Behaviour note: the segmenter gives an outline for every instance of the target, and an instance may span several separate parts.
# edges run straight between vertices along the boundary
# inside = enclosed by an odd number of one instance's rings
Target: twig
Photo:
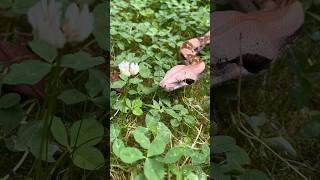
[[[25,152],[19,161],[16,165],[12,170],[12,173],[16,172],[18,170],[25,160],[29,152],[27,151],[25,151]],[[7,180],[10,176],[10,174],[8,174],[1,179],[3,180]]]
[[[201,123],[200,130],[199,128],[198,133],[194,142],[191,146],[191,148],[194,148],[195,144],[196,146],[196,142],[197,142],[202,131],[203,126]],[[183,162],[181,166],[183,166],[189,159],[189,157],[187,157],[184,162]]]
[[[248,129],[244,126],[241,120],[241,89],[242,71],[242,67],[243,63],[242,58],[242,45],[241,41],[242,39],[242,35],[240,32],[240,38],[239,36],[240,44],[240,73],[238,81],[237,97],[238,97],[237,109],[238,115],[238,122],[236,122],[233,120],[233,122],[237,124],[237,129],[240,133],[249,138],[257,141],[264,146],[272,153],[282,161],[287,164],[287,166],[297,173],[300,176],[305,180],[310,180],[306,177],[296,168],[289,162],[284,158],[276,152],[268,145],[262,140],[254,134]],[[233,114],[231,113],[233,119]]]

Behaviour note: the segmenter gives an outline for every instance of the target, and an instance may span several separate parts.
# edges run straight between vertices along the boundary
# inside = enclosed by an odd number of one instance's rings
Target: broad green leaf
[[[93,57],[89,54],[85,52],[81,51],[74,54],[68,54],[62,57],[61,62],[61,66],[64,67],[71,68],[75,70],[79,70],[80,71],[88,69],[101,64],[105,63],[105,61],[103,57]]]
[[[42,41],[38,40],[33,40],[28,43],[33,52],[34,52],[42,58],[48,62],[53,62],[56,57],[57,57],[58,53],[57,49],[47,44]]]
[[[120,139],[118,138],[116,139],[115,140],[112,146],[112,150],[115,155],[120,158],[120,154],[121,150],[125,148],[124,142]]]
[[[26,14],[30,7],[34,5],[34,4],[39,1],[37,0],[14,0],[14,2],[12,6],[12,12],[18,14]]]
[[[192,125],[195,123],[195,120],[193,116],[188,115],[184,117],[184,120],[187,124]]]
[[[18,127],[24,116],[23,111],[20,106],[15,106],[5,109],[0,109],[0,125],[3,129],[5,132],[9,132],[15,128]]]
[[[192,165],[196,165],[201,164],[205,162],[207,158],[208,157],[204,154],[188,148],[186,148],[184,149],[186,156],[187,154],[190,158],[191,156],[192,161]]]
[[[138,78],[133,78],[129,80],[129,83],[134,84],[138,84],[144,81]]]
[[[137,107],[135,107],[132,111],[133,114],[137,116],[139,116],[143,114],[143,112],[141,108]]]
[[[191,173],[187,175],[185,179],[188,180],[199,180],[198,176],[196,175],[197,174]]]
[[[203,154],[206,156],[210,156],[210,149],[209,144],[203,144],[201,149]]]
[[[139,99],[136,99],[132,101],[132,106],[133,108],[138,107],[140,107],[138,108],[142,107],[143,102]]]
[[[120,132],[121,128],[120,130],[120,127],[118,123],[112,123],[110,127],[110,141],[111,143],[119,136]]]
[[[119,80],[119,81],[112,82],[111,87],[111,88],[115,89],[124,87],[126,85],[126,81]]]
[[[288,141],[282,137],[274,137],[272,138],[266,138],[265,141],[270,144],[277,147],[286,152],[292,156],[296,156],[296,151]]]
[[[157,128],[157,132],[156,136],[153,141],[149,147],[147,154],[147,157],[152,157],[150,156],[158,155],[164,152],[166,146],[170,141],[171,132],[170,131],[162,122],[159,122]]]
[[[110,29],[108,19],[109,21],[108,15],[106,10],[107,6],[107,3],[100,3],[102,4],[98,4],[93,11],[94,19],[94,26],[93,35],[94,35],[96,40],[98,43],[98,44],[102,49],[107,50],[109,49],[109,35],[108,30]]]
[[[171,116],[176,119],[181,119],[181,116],[178,114],[172,109],[167,108],[166,107],[165,112]]]
[[[97,70],[90,69],[89,72],[89,78],[85,85],[87,92],[88,93],[90,97],[94,97],[98,95],[101,91],[107,91],[107,89],[103,87],[107,85],[106,84],[105,82],[107,77],[104,76],[106,75]]]
[[[89,170],[96,170],[104,166],[105,162],[104,157],[100,150],[94,147],[90,146],[84,146],[75,150],[72,156],[72,160],[75,165],[81,168]]]
[[[12,64],[11,69],[8,74],[4,77],[3,82],[5,84],[13,85],[22,84],[28,84],[33,85],[35,84],[45,77],[50,71],[51,66],[49,64],[42,62],[38,60],[29,60],[23,62],[19,64]]]
[[[163,163],[160,162],[154,159],[148,158],[145,160],[144,167],[144,174],[148,180],[162,180],[164,177],[164,168]]]
[[[45,144],[42,145],[42,150],[41,147],[41,143],[40,143],[36,141],[32,141],[30,151],[37,159],[42,159],[40,160],[51,162],[55,162],[55,160],[53,156],[58,150],[59,152],[59,147],[57,145],[49,143],[47,145]],[[42,152],[41,154],[39,153]]]
[[[225,136],[221,135],[219,136],[214,136],[212,139],[212,141],[213,147],[212,147],[214,155],[216,153],[222,153],[230,151],[236,146],[236,142],[235,141],[232,137],[228,136]]]
[[[157,125],[160,120],[160,115],[158,111],[156,110],[150,110],[147,114],[145,120],[146,125],[149,130],[154,134],[156,133],[157,129]]]
[[[103,137],[104,133],[104,129],[102,125],[97,121],[93,119],[84,119],[82,120],[77,121],[71,126],[70,131],[70,145],[73,146],[82,146],[95,145],[101,141]]]
[[[120,152],[120,158],[123,162],[128,163],[130,164],[135,162],[139,160],[144,158],[143,154],[142,153],[139,149],[131,147],[125,147],[127,148],[123,148]]]
[[[42,138],[41,130],[43,127],[42,122],[40,121],[31,121],[21,126],[18,131],[17,138],[18,144],[23,144],[26,148],[30,148],[31,146],[31,144],[36,144],[31,142],[34,141],[35,141],[39,143],[40,145]]]
[[[140,126],[136,128],[133,132],[133,134],[135,141],[139,143],[141,147],[145,148],[143,149],[148,149],[150,145],[150,141],[148,137],[147,138],[148,129]]]
[[[250,164],[250,159],[246,151],[243,149],[237,146],[235,146],[232,150],[226,153],[227,160],[233,159],[233,160],[237,161],[240,165],[249,164]]]
[[[253,170],[249,170],[245,172],[246,173],[242,175],[237,178],[237,180],[271,180],[271,178],[267,177],[269,176],[264,173],[258,170],[252,169]]]
[[[65,104],[69,105],[79,103],[87,100],[88,99],[86,95],[76,89],[70,89],[63,91],[58,97],[58,99],[62,100]]]
[[[7,93],[9,94],[4,94],[4,95],[0,97],[0,108],[8,108],[13,106],[19,103],[21,98],[20,99],[20,95],[16,93]]]
[[[53,136],[57,142],[64,146],[69,146],[68,139],[67,131],[63,123],[60,118],[54,117],[52,121],[51,128],[51,132]]]
[[[150,78],[152,74],[151,73],[150,69],[143,63],[140,63],[139,66],[139,73],[141,77],[146,78]]]
[[[49,142],[47,141],[49,140],[44,139],[43,132],[44,128],[43,127],[43,121],[31,121],[26,124],[21,126],[18,131],[18,133],[17,144],[21,144],[20,145],[21,150],[25,149],[21,146],[23,145],[38,159],[44,160],[50,162],[54,162],[55,160],[53,157],[54,153],[58,151],[60,149],[56,145]],[[42,146],[42,151],[41,149]],[[41,154],[39,153],[42,152]]]
[[[184,154],[184,148],[182,147],[174,147],[170,149],[169,150],[166,155],[164,159],[164,162],[168,164],[170,163],[174,163],[178,161]]]
[[[218,164],[214,164],[212,165],[211,166],[211,175],[210,173],[211,178],[218,180],[231,180],[231,176],[224,172],[228,171],[226,169],[222,167],[217,165]]]
[[[228,159],[227,163],[224,167],[227,169],[228,173],[233,174],[243,174],[245,171],[245,169],[236,161],[232,159]]]

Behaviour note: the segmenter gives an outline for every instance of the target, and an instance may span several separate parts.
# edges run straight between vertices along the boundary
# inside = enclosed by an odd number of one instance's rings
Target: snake
[[[183,43],[180,49],[180,52],[184,60],[184,64],[174,66],[168,71],[160,82],[160,86],[167,91],[171,91],[191,85],[198,80],[200,75],[205,69],[205,64],[201,58],[197,56],[204,46],[210,44],[211,78],[211,87],[219,86],[224,82],[244,76],[256,75],[265,72],[271,65],[274,61],[283,55],[288,47],[296,38],[299,33],[304,22],[304,11],[301,2],[297,0],[248,0],[246,1],[238,0],[238,3],[250,2],[258,9],[246,12],[234,10],[216,11],[211,13],[210,31],[202,36],[190,39]],[[210,38],[210,32],[213,34]]]
[[[210,43],[210,31],[203,36],[191,39],[183,43],[180,49],[180,53],[183,58],[185,65],[177,65],[170,69],[165,75],[165,76],[160,83],[160,85],[164,90],[168,91],[172,91],[180,88],[186,86],[193,84],[199,77],[199,76],[205,69],[205,64],[203,60],[197,55],[206,45]]]

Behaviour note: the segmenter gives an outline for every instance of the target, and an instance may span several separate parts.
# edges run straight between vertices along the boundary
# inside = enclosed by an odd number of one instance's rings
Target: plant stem
[[[30,152],[26,151],[25,152],[14,168],[12,170],[13,173],[17,171],[23,163],[27,157],[29,153]],[[3,180],[7,180],[10,176],[10,174],[8,174],[1,179]]]

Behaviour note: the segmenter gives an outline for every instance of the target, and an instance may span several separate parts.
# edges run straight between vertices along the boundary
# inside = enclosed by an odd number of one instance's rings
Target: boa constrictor
[[[186,65],[178,65],[169,70],[159,85],[167,91],[171,91],[191,84],[196,81],[205,68],[204,62],[196,55],[205,45],[210,44],[211,62],[211,86],[216,86],[228,80],[237,78],[241,75],[245,76],[257,74],[263,72],[283,53],[287,46],[286,45],[293,40],[304,21],[304,14],[302,4],[296,0],[236,0],[239,5],[243,7],[242,10],[248,12],[243,12],[231,10],[227,11],[216,11],[211,14],[211,31],[213,35],[210,43],[210,31],[202,37],[190,39],[182,45],[180,51],[185,60]]]
[[[210,32],[208,32],[208,33],[201,37],[194,38],[189,40],[182,44],[180,51],[186,65],[179,65],[175,66],[167,72],[164,78],[160,83],[160,86],[166,90],[167,91],[171,91],[185,86],[190,85],[198,79],[199,75],[203,72],[205,68],[205,64],[196,54],[206,45],[210,43]]]

